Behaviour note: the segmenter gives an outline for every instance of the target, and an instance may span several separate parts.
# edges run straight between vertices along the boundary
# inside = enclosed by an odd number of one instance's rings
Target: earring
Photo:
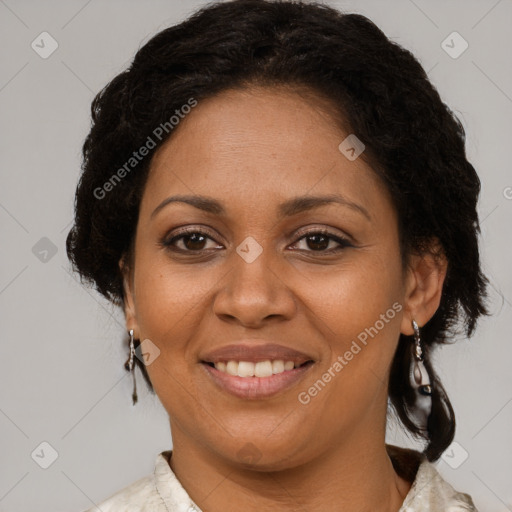
[[[428,373],[423,362],[424,357],[421,345],[420,333],[418,325],[414,319],[412,321],[414,332],[414,343],[412,346],[413,354],[410,372],[410,383],[416,394],[416,407],[422,419],[422,424],[426,426],[431,411],[432,403],[431,397],[432,393],[432,389]]]
[[[130,328],[129,333],[130,340],[129,343],[129,355],[128,359],[124,364],[125,369],[131,372],[133,377],[133,387],[134,385],[132,396],[133,405],[135,405],[138,399],[136,389],[135,369],[134,360],[135,353],[134,342],[134,330]]]

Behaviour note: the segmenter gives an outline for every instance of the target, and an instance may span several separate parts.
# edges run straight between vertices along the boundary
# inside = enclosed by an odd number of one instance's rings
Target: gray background
[[[172,446],[167,415],[157,400],[147,393],[139,373],[140,403],[131,406],[131,378],[122,367],[126,357],[124,323],[121,314],[92,291],[81,286],[70,272],[63,243],[71,222],[74,191],[79,173],[81,145],[89,127],[89,107],[95,93],[126,66],[140,45],[158,31],[183,19],[205,2],[199,1],[28,1],[0,0],[0,53],[1,163],[0,218],[1,228],[0,309],[2,334],[0,404],[0,512],[82,511],[152,471],[156,454]],[[458,418],[457,442],[436,466],[456,488],[469,492],[482,512],[512,511],[512,388],[510,375],[512,275],[509,269],[512,180],[509,161],[512,111],[512,75],[510,67],[512,0],[449,1],[401,0],[389,1],[337,1],[327,2],[339,8],[367,15],[390,37],[416,54],[446,103],[457,113],[467,130],[467,151],[482,180],[482,192],[479,208],[482,224],[482,254],[484,269],[491,280],[492,317],[482,321],[474,338],[439,350],[436,361]],[[470,44],[467,50],[455,60],[446,53],[441,43],[455,30]],[[45,60],[30,45],[43,30],[49,32],[60,46]],[[415,446],[390,426],[389,440]],[[45,470],[40,465],[51,461],[52,449],[39,443],[48,442],[59,457]]]

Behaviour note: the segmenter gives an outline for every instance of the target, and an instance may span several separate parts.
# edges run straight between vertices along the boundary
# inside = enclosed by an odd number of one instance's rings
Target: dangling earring
[[[416,394],[416,402],[415,404],[419,414],[422,418],[422,424],[426,427],[430,413],[431,413],[432,401],[431,397],[432,393],[432,389],[428,373],[423,362],[424,358],[421,343],[419,327],[414,319],[412,322],[414,333],[414,343],[412,347],[413,353],[412,362],[410,372],[410,383]]]
[[[132,372],[133,380],[133,387],[134,385],[132,396],[133,405],[135,405],[138,399],[136,389],[135,369],[134,364],[135,349],[134,346],[134,330],[130,328],[129,333],[130,340],[129,345],[129,355],[128,359],[124,365],[126,370]]]

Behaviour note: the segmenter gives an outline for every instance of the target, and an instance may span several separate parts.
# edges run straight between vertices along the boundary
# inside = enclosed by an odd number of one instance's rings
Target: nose
[[[257,328],[262,326],[271,319],[284,321],[293,318],[297,308],[293,292],[289,285],[290,274],[283,272],[285,262],[277,264],[277,255],[273,254],[270,249],[266,248],[253,260],[244,258],[234,251],[226,263],[231,269],[222,280],[222,286],[215,297],[213,306],[214,312],[221,320],[238,324],[251,328]]]

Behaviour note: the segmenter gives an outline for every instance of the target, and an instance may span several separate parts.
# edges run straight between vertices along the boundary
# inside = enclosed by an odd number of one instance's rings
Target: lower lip
[[[206,363],[201,363],[216,385],[222,389],[238,397],[245,399],[259,399],[271,397],[291,387],[303,378],[303,377],[314,364],[310,362],[300,367],[267,377],[244,377],[234,376],[224,372],[220,371]]]

